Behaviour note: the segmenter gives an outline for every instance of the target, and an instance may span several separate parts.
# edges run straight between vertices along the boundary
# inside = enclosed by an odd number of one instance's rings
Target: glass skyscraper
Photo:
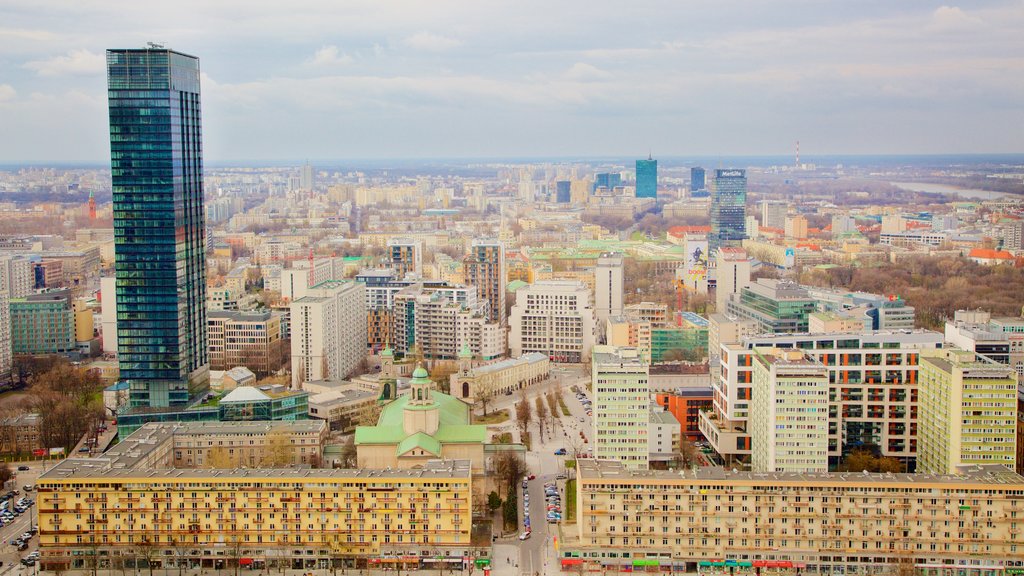
[[[611,173],[597,173],[595,176],[595,180],[593,190],[595,191],[600,188],[606,188],[610,192],[614,190],[617,187],[621,186],[621,174],[616,172]]]
[[[205,244],[199,59],[160,47],[107,50],[109,119],[113,192],[118,348],[120,377],[128,383],[130,408],[173,408],[186,406],[208,389]]]
[[[645,160],[641,159],[636,161],[636,186],[635,197],[640,198],[657,198],[657,161],[650,157]]]
[[[691,170],[691,184],[690,186],[691,194],[697,191],[706,189],[705,169],[701,167],[693,167]]]
[[[556,181],[556,202],[561,203],[569,203],[571,199],[571,182],[567,180],[561,181]]]
[[[728,246],[740,246],[746,236],[745,223],[745,212],[747,182],[744,169],[716,169],[712,183],[710,220],[711,224],[711,233],[708,238],[708,244],[709,254],[715,255],[718,248]]]

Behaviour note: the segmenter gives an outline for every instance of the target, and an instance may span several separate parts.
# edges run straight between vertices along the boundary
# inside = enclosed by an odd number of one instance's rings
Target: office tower
[[[269,376],[281,369],[285,360],[284,353],[284,341],[281,335],[281,318],[278,314],[270,312],[210,311],[208,315],[209,326],[208,335],[210,350],[209,356],[211,370],[228,370],[241,366],[249,369],[259,378]]]
[[[308,191],[312,191],[315,183],[314,180],[314,169],[308,162],[301,167],[300,182],[300,189]]]
[[[788,212],[789,205],[785,202],[768,200],[761,201],[761,220],[760,225],[764,227],[782,230],[785,228],[785,223]]]
[[[637,349],[606,346],[598,346],[593,349],[592,364],[592,391],[595,395],[594,406],[594,457],[599,459],[618,460],[629,469],[647,469],[649,464],[650,389],[649,382],[649,367]]]
[[[393,269],[397,278],[403,279],[409,272],[417,276],[422,276],[422,259],[423,245],[421,240],[406,238],[393,238],[387,241],[387,266]]]
[[[716,255],[716,312],[724,313],[731,295],[736,294],[749,285],[752,262],[744,249],[740,248],[725,247],[720,249]]]
[[[1016,462],[1016,432],[1018,387],[1015,374],[1010,367],[993,362],[973,352],[950,348],[931,352],[921,358],[920,382],[919,451],[916,471],[937,474],[954,473],[960,465],[1001,464],[1013,470]]]
[[[610,173],[598,173],[595,175],[594,188],[594,192],[602,188],[606,189],[607,193],[611,193],[616,188],[621,186],[621,173],[615,172]]]
[[[657,198],[657,161],[650,157],[645,160],[641,159],[636,161],[636,185],[635,196],[638,198]]]
[[[107,50],[108,87],[115,238],[120,377],[129,383],[131,407],[184,407],[209,388],[206,329],[206,273],[199,59],[157,46],[146,49]]]
[[[706,189],[706,178],[705,169],[701,167],[694,167],[690,170],[691,176],[690,190],[692,195],[693,192]]]
[[[857,233],[856,222],[853,217],[845,215],[833,215],[831,219],[831,235],[833,239],[838,239],[847,234]]]
[[[750,431],[752,438],[752,471],[759,472],[828,472],[828,460],[829,375],[825,366],[798,350],[765,349],[753,351],[752,398],[750,405]]]
[[[604,253],[598,258],[595,270],[595,313],[599,326],[603,326],[610,317],[622,314],[623,310],[623,286],[624,264],[622,255],[614,253]]]
[[[501,241],[493,239],[473,239],[470,249],[470,253],[464,258],[464,270],[466,283],[476,287],[479,299],[488,301],[487,316],[488,321],[505,325],[506,321],[505,291],[506,285],[506,276],[504,246]]]
[[[343,379],[352,374],[366,355],[367,330],[365,306],[364,284],[348,280],[331,280],[309,288],[307,295],[292,302],[290,309],[291,352],[292,364],[292,388],[299,389],[303,382],[330,378]]]
[[[746,190],[747,182],[744,169],[716,169],[711,192],[712,200],[710,218],[712,231],[709,237],[709,251],[713,254],[719,248],[725,246],[740,246],[743,239],[746,238],[745,221]]]
[[[590,291],[583,283],[576,281],[539,281],[516,290],[516,300],[509,319],[510,334],[509,339],[510,355],[515,357],[534,352],[543,354],[556,362],[579,363],[589,361],[595,338],[595,320]]]
[[[571,199],[571,182],[567,180],[563,180],[559,181],[556,181],[556,202],[561,203],[569,203]]]

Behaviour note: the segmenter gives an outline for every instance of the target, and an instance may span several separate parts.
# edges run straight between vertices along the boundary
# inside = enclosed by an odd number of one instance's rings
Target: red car
[[[529,480],[533,480],[536,479],[536,475],[532,474],[530,475],[529,475],[527,479]]]

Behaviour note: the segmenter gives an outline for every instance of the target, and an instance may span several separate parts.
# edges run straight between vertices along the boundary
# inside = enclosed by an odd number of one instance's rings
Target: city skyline
[[[799,138],[809,159],[813,154],[1014,152],[1024,148],[1017,126],[1024,122],[1020,62],[1005,55],[1020,52],[1021,3],[992,1],[960,7],[921,2],[815,6],[776,4],[765,6],[696,5],[683,10],[661,2],[621,13],[593,5],[544,6],[545,19],[533,19],[538,10],[449,3],[435,6],[354,4],[294,7],[256,4],[244,16],[228,5],[185,4],[150,14],[134,5],[63,6],[60,18],[35,4],[6,5],[0,34],[0,123],[19,136],[0,145],[4,162],[105,162],[102,53],[107,47],[141,47],[152,40],[189,53],[203,54],[208,156],[215,162],[293,158],[399,158],[565,156],[568,151],[597,156],[653,156],[789,154]]]

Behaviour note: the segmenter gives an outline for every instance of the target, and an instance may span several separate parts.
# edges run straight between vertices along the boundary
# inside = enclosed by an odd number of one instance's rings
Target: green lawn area
[[[563,415],[570,416],[571,414],[564,401],[564,400],[560,394],[558,397],[558,402]]]
[[[502,410],[498,411],[492,412],[484,416],[474,416],[474,423],[479,424],[486,424],[486,425],[502,423],[508,421],[509,415],[508,410]]]
[[[576,479],[571,479],[566,482],[565,493],[565,503],[566,501],[565,516],[566,522],[575,522],[576,512]]]
[[[576,460],[571,459],[567,460],[566,460],[564,464],[566,469],[575,469],[576,467]]]

